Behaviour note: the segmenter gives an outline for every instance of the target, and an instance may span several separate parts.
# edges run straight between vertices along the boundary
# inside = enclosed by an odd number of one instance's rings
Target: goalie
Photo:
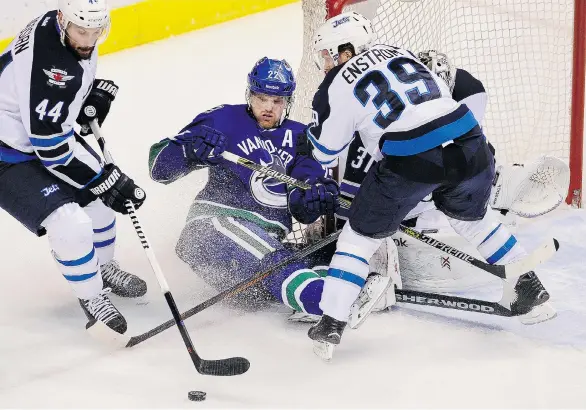
[[[438,293],[463,291],[499,282],[496,278],[483,274],[473,266],[432,248],[398,231],[390,238],[386,240],[370,262],[370,271],[384,275],[390,275],[397,286],[419,291]],[[516,215],[529,218],[544,214],[556,208],[563,201],[569,185],[569,167],[560,160],[551,156],[542,156],[535,161],[524,165],[498,165],[489,203],[494,212],[498,212],[502,222],[510,227],[514,226]],[[487,97],[483,83],[465,70],[453,67],[445,54],[430,50],[418,53],[418,58],[434,73],[449,85],[454,100],[466,104],[480,124],[485,115]],[[436,209],[429,196],[412,210],[403,223],[478,258],[482,258],[478,251],[453,230],[444,214]],[[366,174],[376,161],[365,149],[360,138],[355,138],[340,160],[342,178],[340,186],[342,197],[351,201],[355,195]],[[555,315],[553,307],[540,308],[541,314],[521,317],[522,323],[529,324],[548,319]],[[381,300],[375,309],[380,310],[395,303],[394,294],[391,289]],[[371,274],[366,289],[374,293],[380,281],[380,276]],[[347,218],[348,210],[341,208],[336,215],[341,226]],[[396,274],[395,263],[400,266],[400,275]]]

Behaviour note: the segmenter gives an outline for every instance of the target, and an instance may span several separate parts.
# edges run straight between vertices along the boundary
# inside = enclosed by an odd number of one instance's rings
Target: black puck
[[[204,401],[206,398],[206,393],[202,391],[190,391],[188,394],[188,396],[189,400],[194,401]]]

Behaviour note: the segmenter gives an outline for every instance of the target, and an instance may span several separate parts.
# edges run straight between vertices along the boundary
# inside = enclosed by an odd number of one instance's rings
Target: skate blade
[[[358,329],[364,322],[367,317],[372,313],[374,309],[382,299],[384,297],[385,297],[392,283],[391,278],[389,277],[383,277],[386,279],[386,283],[384,286],[384,290],[380,293],[378,297],[372,299],[366,303],[361,307],[356,306],[358,305],[352,305],[351,309],[351,313],[349,319],[348,324],[351,329]]]
[[[544,303],[533,308],[531,311],[524,315],[518,317],[520,322],[525,325],[531,325],[544,322],[554,318],[557,316],[557,311],[548,303]]]
[[[327,362],[331,361],[336,345],[328,342],[318,341],[313,341],[313,350],[314,354],[324,361]]]
[[[101,342],[102,344],[110,346],[114,348],[123,348],[127,345],[130,340],[130,337],[116,332],[100,321],[96,320],[97,321],[89,322],[87,323],[86,328],[87,332],[95,339]]]

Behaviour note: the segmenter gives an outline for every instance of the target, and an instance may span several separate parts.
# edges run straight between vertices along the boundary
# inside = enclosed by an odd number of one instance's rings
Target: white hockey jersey
[[[328,73],[317,91],[313,101],[313,121],[308,130],[308,137],[315,148],[313,152],[316,159],[326,167],[336,166],[336,158],[350,143],[355,136],[359,135],[368,153],[379,159],[381,154],[397,156],[413,155],[431,149],[463,135],[475,128],[478,124],[470,110],[453,99],[448,86],[434,74],[409,51],[392,46],[376,45],[367,51],[356,56],[344,64],[336,67]]]
[[[75,135],[73,128],[83,103],[91,89],[96,71],[97,51],[87,60],[79,59],[61,43],[56,21],[57,11],[51,11],[30,22],[0,55],[0,161],[14,163],[38,159],[49,171],[64,181],[77,188],[82,188],[99,175],[102,170],[101,159],[83,140]]]

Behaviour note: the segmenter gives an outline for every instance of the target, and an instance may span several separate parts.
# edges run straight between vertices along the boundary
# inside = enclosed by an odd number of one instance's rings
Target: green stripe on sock
[[[297,273],[295,278],[289,281],[286,287],[287,304],[292,308],[297,311],[304,311],[298,302],[295,297],[295,293],[298,288],[302,286],[304,282],[308,281],[310,279],[319,277],[315,272],[310,270],[306,270]]]

